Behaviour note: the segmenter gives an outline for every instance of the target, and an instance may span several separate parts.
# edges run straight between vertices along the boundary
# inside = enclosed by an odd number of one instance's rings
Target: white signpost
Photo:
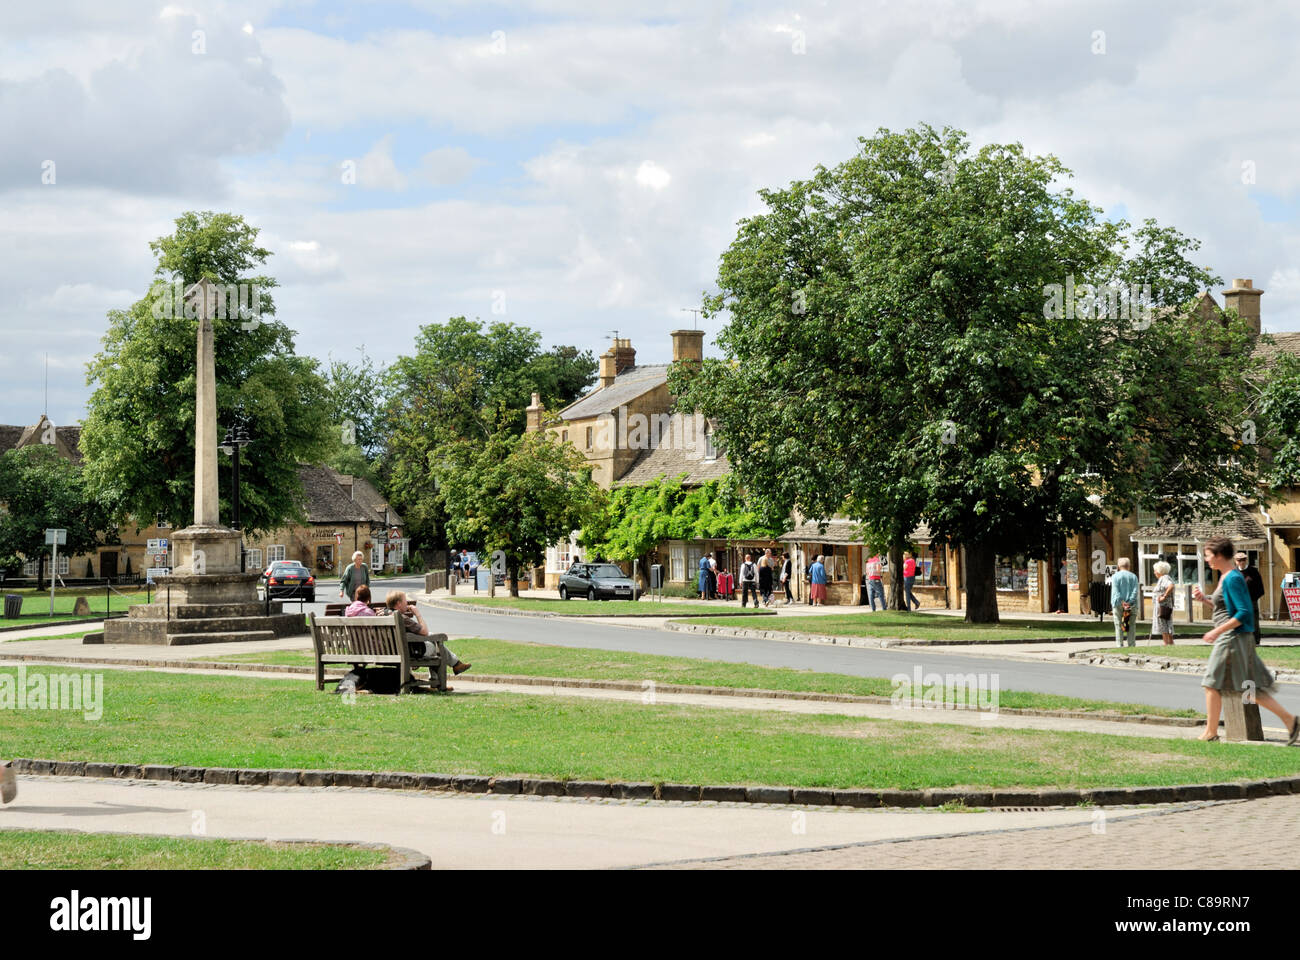
[[[52,547],[50,609],[50,615],[54,616],[55,584],[57,576],[57,545],[66,545],[66,538],[67,532],[65,528],[45,528],[45,542]]]

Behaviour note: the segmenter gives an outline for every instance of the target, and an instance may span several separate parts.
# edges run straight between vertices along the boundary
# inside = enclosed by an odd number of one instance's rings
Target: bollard
[[[1222,712],[1225,728],[1223,739],[1227,741],[1264,741],[1262,723],[1258,705],[1254,703],[1245,703],[1241,691],[1224,690],[1222,694]]]

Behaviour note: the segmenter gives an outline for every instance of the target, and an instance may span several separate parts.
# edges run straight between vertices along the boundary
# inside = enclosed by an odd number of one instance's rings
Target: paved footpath
[[[1232,801],[1126,818],[1101,810],[1085,828],[1075,824],[979,835],[856,844],[840,848],[660,864],[658,868],[695,869],[1015,869],[1294,869],[1300,866],[1300,795],[1248,801]]]
[[[964,813],[717,803],[678,803],[405,792],[375,789],[246,787],[76,778],[20,776],[18,799],[0,809],[0,830],[22,828],[62,829],[166,835],[380,842],[417,849],[431,857],[434,868],[613,868],[796,851],[823,847],[996,830],[1004,853],[1018,829],[1059,826],[1061,835],[1092,839],[1093,811],[1082,808]],[[1117,808],[1107,812],[1112,821],[1151,814],[1140,808]],[[827,866],[873,866],[859,855],[837,854],[841,859]],[[808,865],[778,857],[769,862],[734,860],[752,866]],[[1294,848],[1270,828],[1271,844]],[[828,855],[791,853],[792,858]]]

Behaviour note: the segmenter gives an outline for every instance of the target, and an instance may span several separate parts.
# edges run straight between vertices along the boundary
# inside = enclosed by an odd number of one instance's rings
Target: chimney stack
[[[672,358],[674,363],[682,361],[690,361],[698,365],[703,361],[703,346],[704,330],[672,330]]]
[[[1253,288],[1252,279],[1234,279],[1233,287],[1223,291],[1225,309],[1235,310],[1257,336],[1261,332],[1260,298],[1264,290]]]
[[[635,350],[632,346],[630,339],[614,338],[611,347],[599,358],[599,386],[603,388],[612,386],[617,375],[635,366]]]
[[[531,403],[526,409],[526,432],[537,432],[541,429],[544,407],[541,402],[539,393],[533,392],[531,396]]]

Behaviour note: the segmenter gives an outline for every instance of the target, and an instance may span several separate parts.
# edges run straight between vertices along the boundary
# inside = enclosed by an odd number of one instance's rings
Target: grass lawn
[[[965,642],[1010,641],[1040,638],[1097,637],[1115,636],[1112,621],[1009,620],[995,625],[968,624],[958,617],[934,614],[883,611],[862,613],[801,616],[782,616],[771,628],[790,632],[842,636],[899,639],[944,640]],[[725,626],[734,625],[729,617],[716,617],[697,621],[702,624]],[[1187,625],[1178,627],[1178,635],[1203,633],[1205,628]]]
[[[297,680],[106,671],[102,717],[92,721],[71,710],[13,710],[5,717],[5,748],[9,756],[222,767],[387,770],[602,780],[875,788],[1169,785],[1294,775],[1300,767],[1300,753],[1273,747],[1120,736],[706,708],[494,693],[470,696],[359,697],[350,702]],[[29,677],[56,669],[28,667]]]
[[[1122,655],[1132,655],[1166,657],[1173,659],[1198,660],[1207,660],[1213,648],[1212,644],[1202,644],[1194,646],[1180,645],[1169,647],[1157,644],[1143,644],[1136,647],[1117,647],[1088,652]],[[1300,647],[1278,647],[1260,646],[1258,649],[1262,660],[1269,666],[1293,669],[1300,669]]]
[[[573,648],[478,638],[459,638],[450,644],[459,656],[471,662],[480,673],[549,677],[642,681],[651,679],[657,683],[878,696],[889,696],[893,691],[891,680],[689,658]],[[1180,710],[1045,694],[999,690],[999,706],[1009,708],[1057,709],[1171,716],[1201,716],[1197,708]],[[312,665],[312,654],[298,651],[268,651],[260,653],[231,654],[217,660],[285,665]]]
[[[391,856],[384,851],[322,844],[291,844],[217,839],[156,837],[135,835],[83,834],[33,830],[0,830],[0,870],[33,869],[69,870],[73,869],[156,870],[232,869],[285,869],[302,870],[375,868],[385,865]]]
[[[23,596],[22,614],[15,620],[0,619],[0,626],[11,626],[28,622],[39,624],[41,620],[77,619],[72,612],[78,598],[84,595],[91,610],[91,616],[103,616],[105,612],[124,612],[132,605],[146,602],[145,590],[134,591],[112,592],[106,600],[104,588],[76,588],[62,589],[56,587],[54,605],[55,616],[50,617],[50,599],[48,589],[39,593],[32,589],[10,590],[0,590],[0,593],[15,593]]]
[[[702,603],[672,603],[653,601],[591,601],[584,599],[567,600],[502,597],[490,598],[485,595],[481,597],[453,597],[449,599],[462,604],[506,608],[578,616],[630,616],[715,617],[721,615],[717,604]],[[775,616],[775,611],[748,609],[725,614],[729,617],[750,616]]]

